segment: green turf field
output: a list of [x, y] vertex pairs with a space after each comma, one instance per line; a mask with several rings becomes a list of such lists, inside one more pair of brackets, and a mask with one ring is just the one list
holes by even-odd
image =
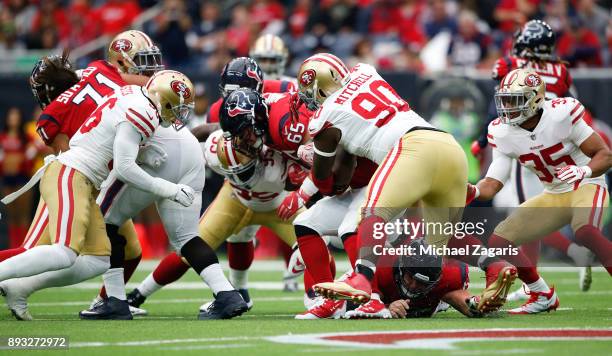
[[[273, 271], [275, 264], [268, 264], [271, 268], [259, 268], [250, 275], [254, 286], [266, 289], [250, 289], [256, 306], [250, 312], [235, 320], [206, 322], [196, 320], [199, 305], [210, 298], [210, 291], [199, 288], [197, 276], [191, 271], [175, 287], [162, 290], [148, 300], [143, 306], [150, 314], [132, 321], [109, 321], [89, 322], [78, 320], [78, 311], [85, 307], [96, 293], [94, 280], [78, 286], [42, 291], [30, 298], [30, 311], [37, 320], [30, 322], [16, 322], [6, 309], [1, 312], [0, 336], [64, 335], [69, 337], [69, 353], [80, 355], [141, 355], [170, 354], [183, 355], [238, 354], [261, 355], [374, 353], [380, 354], [443, 355], [535, 354], [584, 356], [597, 355], [612, 355], [612, 279], [603, 271], [595, 271], [593, 286], [590, 292], [584, 294], [577, 289], [577, 272], [566, 269], [541, 273], [550, 283], [556, 285], [561, 302], [560, 311], [532, 316], [500, 316], [481, 319], [468, 319], [453, 311], [444, 312], [430, 319], [392, 320], [338, 320], [302, 321], [292, 320], [295, 313], [303, 312], [302, 293], [285, 293], [274, 289], [276, 284], [280, 285], [281, 271]], [[426, 338], [421, 340], [388, 342], [400, 334], [382, 335], [350, 335], [351, 343], [338, 343], [337, 336], [306, 336], [302, 334], [398, 331], [425, 332], [425, 335], [437, 335], [446, 328], [454, 330], [447, 335], [451, 340]], [[479, 292], [484, 281], [478, 272], [470, 275], [474, 292]], [[539, 339], [525, 340], [521, 331], [506, 329], [521, 329], [535, 328]], [[134, 275], [132, 282], [139, 282], [145, 277], [152, 264], [148, 263]], [[0, 353], [33, 354], [33, 351], [4, 351]], [[58, 350], [35, 353], [66, 353]], [[476, 334], [481, 335], [475, 340], [469, 340]], [[566, 339], [577, 334], [580, 338]], [[470, 328], [474, 334], [465, 334]], [[550, 336], [563, 337], [555, 340]]]

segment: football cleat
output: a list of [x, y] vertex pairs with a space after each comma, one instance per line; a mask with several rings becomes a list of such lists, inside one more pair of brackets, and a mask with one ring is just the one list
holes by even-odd
[[298, 283], [295, 278], [284, 278], [283, 281], [283, 292], [290, 292], [290, 293], [298, 291], [299, 287]]
[[511, 302], [518, 301], [526, 300], [529, 298], [528, 291], [528, 287], [524, 284], [522, 284], [522, 286], [507, 296], [506, 300]]
[[24, 321], [29, 321], [34, 320], [28, 309], [27, 302], [27, 296], [19, 291], [19, 289], [14, 286], [15, 283], [10, 284], [5, 282], [0, 285], [0, 294], [5, 297], [6, 302], [8, 307], [12, 314], [17, 320]]
[[551, 287], [550, 292], [540, 292], [530, 291], [527, 293], [531, 296], [528, 301], [520, 307], [509, 310], [508, 311], [509, 314], [534, 314], [558, 309], [559, 304], [559, 300], [555, 292], [554, 287]]
[[136, 287], [135, 289], [128, 293], [127, 296], [127, 301], [130, 306], [138, 308], [146, 301], [146, 297], [141, 294], [139, 290]]
[[353, 310], [346, 312], [344, 318], [349, 319], [360, 319], [364, 318], [375, 319], [389, 319], [392, 317], [390, 311], [386, 307], [384, 303], [380, 300], [378, 295], [373, 294], [370, 300], [366, 303], [361, 305], [357, 308]]
[[323, 298], [321, 297], [317, 303], [313, 307], [306, 311], [302, 313], [295, 316], [295, 319], [302, 320], [329, 319], [338, 319], [345, 315], [346, 309], [346, 300], [336, 300]]
[[590, 266], [586, 267], [580, 267], [579, 272], [579, 287], [581, 291], [585, 292], [589, 290], [591, 286], [592, 282], [592, 268], [593, 267]]
[[132, 316], [144, 316], [148, 315], [148, 311], [145, 309], [140, 308], [131, 306], [129, 306], [130, 314], [131, 312]]
[[344, 281], [326, 282], [317, 284], [313, 287], [316, 292], [327, 298], [332, 299], [352, 300], [354, 302], [360, 304], [366, 303], [370, 299], [371, 291], [371, 284], [364, 275], [355, 272], [353, 275]]
[[210, 304], [206, 310], [201, 310], [197, 319], [201, 320], [230, 319], [241, 315], [250, 309], [241, 295], [236, 289], [231, 291], [224, 291], [220, 292], [215, 296], [215, 300]]
[[[243, 298], [243, 299], [247, 304], [248, 310], [251, 310], [254, 304], [250, 297], [248, 290], [249, 289], [238, 289], [238, 293], [239, 292]], [[200, 311], [203, 312], [207, 310], [213, 302], [213, 301], [200, 305]]]
[[440, 301], [434, 312], [434, 314], [441, 312], [443, 312], [447, 311], [450, 307], [451, 306], [447, 303], [443, 301]]
[[84, 310], [79, 313], [79, 317], [84, 320], [132, 320], [133, 317], [130, 311], [128, 302], [112, 296], [97, 304], [92, 309]]
[[517, 276], [517, 268], [507, 263], [500, 262], [491, 264], [487, 269], [486, 274], [487, 288], [482, 292], [478, 306], [478, 310], [481, 312], [486, 313], [497, 310], [502, 307], [505, 302], [508, 293]]

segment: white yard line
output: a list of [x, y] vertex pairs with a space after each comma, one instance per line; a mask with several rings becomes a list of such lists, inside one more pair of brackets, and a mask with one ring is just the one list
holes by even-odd
[[[212, 298], [175, 298], [173, 299], [155, 299], [147, 300], [145, 304], [166, 304], [189, 303], [204, 303]], [[87, 301], [80, 301], [58, 302], [38, 302], [28, 303], [29, 306], [41, 307], [58, 306], [86, 306], [90, 304], [91, 300]], [[302, 301], [303, 297], [299, 297], [267, 297], [251, 298], [256, 303], [261, 303], [285, 301]]]
[[239, 337], [230, 337], [208, 338], [193, 338], [183, 339], [149, 340], [137, 341], [115, 342], [80, 342], [70, 343], [71, 348], [100, 347], [109, 347], [118, 346], [122, 347], [137, 346], [149, 346], [170, 344], [193, 343], [213, 342], [224, 341], [232, 341], [255, 340], [263, 339], [260, 337], [254, 337], [243, 336]]

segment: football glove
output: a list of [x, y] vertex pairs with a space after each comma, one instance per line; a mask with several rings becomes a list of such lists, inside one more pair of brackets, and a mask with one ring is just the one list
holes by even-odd
[[476, 140], [472, 142], [470, 150], [473, 156], [477, 158], [482, 154], [483, 147], [481, 147], [479, 142], [480, 141]]
[[556, 168], [556, 174], [557, 178], [568, 184], [573, 184], [573, 183], [581, 181], [582, 179], [591, 177], [592, 173], [591, 168], [587, 166], [583, 166], [579, 167], [574, 165], [570, 165], [560, 168]]
[[137, 158], [137, 163], [142, 164], [149, 166], [153, 168], [158, 168], [166, 161], [168, 156], [166, 152], [162, 148], [157, 145], [153, 144], [148, 144], [140, 148]]
[[293, 251], [292, 255], [290, 257], [289, 262], [287, 268], [288, 273], [288, 277], [293, 278], [298, 277], [303, 274], [306, 268], [299, 249], [296, 245]]
[[470, 313], [470, 317], [480, 317], [484, 316], [484, 313], [479, 310], [478, 309], [478, 305], [480, 300], [480, 296], [472, 296], [464, 301], [466, 302]]
[[468, 183], [467, 187], [466, 206], [470, 204], [472, 201], [480, 196], [480, 192], [478, 187], [469, 183]]
[[307, 144], [299, 146], [297, 153], [298, 158], [304, 162], [312, 166], [314, 158], [314, 143], [312, 142]]
[[290, 193], [283, 201], [280, 205], [277, 210], [277, 215], [283, 220], [287, 220], [293, 216], [294, 216], [296, 212], [306, 204], [309, 200], [318, 190], [314, 184], [311, 179], [307, 178], [302, 182], [301, 188], [296, 191]]
[[192, 205], [195, 198], [195, 191], [189, 186], [182, 184], [176, 184], [177, 191], [172, 200], [186, 207], [188, 207]]
[[309, 171], [305, 169], [300, 164], [296, 163], [289, 163], [287, 170], [287, 178], [293, 186], [299, 186], [309, 174]]

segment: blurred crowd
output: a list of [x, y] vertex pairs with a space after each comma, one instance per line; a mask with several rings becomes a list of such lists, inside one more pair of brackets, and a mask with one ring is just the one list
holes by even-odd
[[599, 67], [612, 65], [612, 31], [611, 2], [607, 0], [361, 0], [229, 0], [225, 1], [183, 0], [105, 0], [2, 0], [0, 4], [0, 54], [35, 49], [75, 48], [103, 34], [112, 35], [129, 26], [142, 12], [155, 5], [161, 6], [161, 11], [151, 20], [144, 22], [142, 28], [158, 42], [163, 51], [168, 66], [216, 72], [232, 57], [247, 55], [251, 44], [261, 32], [280, 35], [288, 45], [291, 56], [288, 72], [293, 73], [302, 60], [317, 51], [330, 51], [352, 64], [360, 61], [372, 63], [384, 70], [402, 70], [423, 71], [433, 62], [438, 69], [459, 67], [489, 70], [494, 60], [509, 51], [514, 31], [529, 19], [538, 18], [546, 20], [558, 34], [557, 54], [574, 67]]

